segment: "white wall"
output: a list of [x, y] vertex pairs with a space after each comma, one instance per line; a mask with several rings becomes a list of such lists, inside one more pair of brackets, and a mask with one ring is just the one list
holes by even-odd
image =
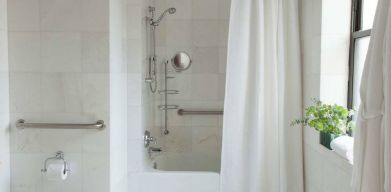
[[[350, 0], [331, 0], [327, 1], [317, 0], [301, 0], [301, 12], [302, 52], [304, 75], [303, 83], [304, 85], [304, 101], [305, 107], [311, 104], [311, 98], [318, 98], [327, 103], [334, 104], [346, 105], [347, 95], [348, 60], [350, 13]], [[307, 192], [347, 192], [351, 191], [350, 182], [352, 171], [352, 165], [329, 150], [319, 144], [319, 133], [313, 129], [305, 128], [304, 135], [305, 161], [305, 185]]]
[[327, 1], [322, 1], [321, 40], [321, 53], [320, 58], [321, 64], [320, 73], [321, 71], [320, 99], [326, 103], [336, 104], [344, 106], [347, 106], [348, 75], [349, 71], [349, 56], [350, 34], [351, 16], [350, 18], [351, 0], [329, 0]]
[[8, 63], [8, 51], [7, 38], [8, 40], [7, 31], [7, 0], [0, 0], [0, 191], [5, 192], [10, 192], [10, 164], [9, 125], [9, 86]]
[[127, 106], [128, 112], [128, 159], [128, 176], [129, 180], [128, 185], [128, 191], [140, 191], [139, 188], [143, 188], [146, 186], [140, 186], [139, 178], [140, 180], [140, 173], [146, 171], [148, 165], [146, 160], [147, 154], [143, 144], [143, 140], [144, 130], [151, 126], [152, 122], [149, 118], [154, 114], [151, 111], [151, 107], [154, 103], [143, 79], [145, 78], [144, 73], [146, 65], [146, 18], [148, 7], [154, 3], [150, 0], [127, 0], [127, 40], [125, 41], [127, 44], [127, 54], [128, 58], [127, 63], [127, 84], [128, 102]]
[[127, 192], [128, 171], [127, 170], [128, 164], [127, 155], [128, 151], [127, 138], [128, 129], [127, 124], [128, 113], [127, 108], [127, 73], [126, 40], [126, 0], [110, 0], [110, 70], [110, 149], [110, 192]]
[[[230, 0], [181, 0], [177, 1], [167, 0], [156, 0], [155, 6], [157, 15], [169, 7], [174, 7], [178, 10], [175, 14], [166, 16], [157, 29], [157, 46], [158, 64], [161, 73], [159, 79], [161, 83], [158, 89], [163, 89], [163, 68], [162, 61], [169, 60], [179, 51], [183, 51], [188, 52], [193, 62], [192, 65], [187, 71], [181, 73], [169, 74], [176, 78], [168, 80], [168, 89], [180, 90], [180, 94], [176, 95], [168, 95], [168, 103], [178, 105], [182, 108], [189, 110], [219, 110], [223, 109], [225, 81], [226, 54], [228, 38], [228, 31]], [[206, 159], [204, 167], [209, 170], [218, 172], [220, 168], [220, 161], [222, 130], [222, 116], [217, 115], [201, 116], [178, 116], [177, 110], [170, 110], [168, 117], [168, 128], [171, 134], [167, 135], [162, 134], [164, 122], [164, 115], [163, 111], [157, 109], [157, 105], [163, 104], [163, 95], [155, 94], [155, 104], [152, 109], [155, 113], [156, 118], [152, 132], [158, 139], [158, 146], [163, 147], [163, 151], [167, 153], [182, 154], [194, 154], [198, 156], [202, 156]]]
[[[110, 130], [118, 127], [110, 127], [110, 112], [109, 21], [109, 0], [10, 0], [8, 4], [8, 15], [11, 110], [11, 151], [12, 191], [43, 192], [47, 191], [104, 192], [109, 191]], [[32, 122], [90, 123], [100, 119], [106, 122], [107, 127], [104, 131], [90, 130], [36, 130], [30, 129], [20, 130], [15, 128], [14, 122], [21, 118]], [[40, 173], [45, 158], [52, 156], [58, 150], [64, 151], [66, 160], [70, 163], [71, 172], [67, 180], [63, 182], [51, 182], [44, 179]]]

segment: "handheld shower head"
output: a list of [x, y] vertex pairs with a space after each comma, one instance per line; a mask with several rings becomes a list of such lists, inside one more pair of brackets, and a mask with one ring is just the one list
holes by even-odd
[[172, 14], [174, 14], [176, 12], [176, 8], [172, 7], [167, 9], [155, 20], [152, 20], [151, 23], [151, 25], [158, 26], [159, 24], [163, 19], [167, 13]]
[[169, 8], [168, 11], [170, 14], [174, 14], [176, 12], [176, 8], [172, 7], [173, 8]]

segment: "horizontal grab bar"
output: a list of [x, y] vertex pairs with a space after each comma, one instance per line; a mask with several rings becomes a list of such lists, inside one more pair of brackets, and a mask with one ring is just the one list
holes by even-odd
[[222, 110], [212, 110], [208, 111], [204, 110], [189, 110], [179, 109], [177, 113], [180, 115], [223, 115], [224, 113], [224, 111]]
[[105, 127], [104, 121], [103, 120], [99, 120], [95, 123], [91, 124], [71, 124], [51, 123], [26, 123], [25, 120], [21, 119], [19, 119], [16, 123], [16, 127], [21, 129], [28, 128], [48, 129], [104, 129]]

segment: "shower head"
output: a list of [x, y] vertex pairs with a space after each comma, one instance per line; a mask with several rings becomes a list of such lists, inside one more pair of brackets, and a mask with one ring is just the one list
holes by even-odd
[[176, 12], [176, 8], [173, 7], [166, 9], [156, 20], [152, 20], [151, 25], [158, 26], [159, 24], [163, 19], [167, 13], [172, 14], [174, 14]]
[[169, 7], [168, 11], [170, 14], [174, 14], [176, 12], [176, 8], [172, 8], [174, 7], [170, 8]]

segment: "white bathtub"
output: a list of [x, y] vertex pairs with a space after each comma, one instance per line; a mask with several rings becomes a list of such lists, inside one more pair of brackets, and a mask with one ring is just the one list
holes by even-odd
[[166, 171], [180, 171], [213, 172], [219, 173], [220, 169], [220, 159], [218, 156], [214, 156], [205, 154], [193, 153], [162, 153], [152, 157], [152, 167], [159, 170]]
[[[150, 165], [145, 172], [130, 175], [128, 185], [129, 192], [219, 192], [219, 181], [220, 177], [218, 171], [219, 163], [215, 164], [218, 160], [204, 155], [185, 154], [162, 153], [155, 156], [151, 159]], [[153, 167], [157, 167], [159, 169], [154, 169]]]
[[128, 191], [131, 192], [219, 192], [219, 174], [212, 172], [184, 172], [162, 171], [154, 171], [150, 172], [146, 172], [137, 174], [130, 176]]

